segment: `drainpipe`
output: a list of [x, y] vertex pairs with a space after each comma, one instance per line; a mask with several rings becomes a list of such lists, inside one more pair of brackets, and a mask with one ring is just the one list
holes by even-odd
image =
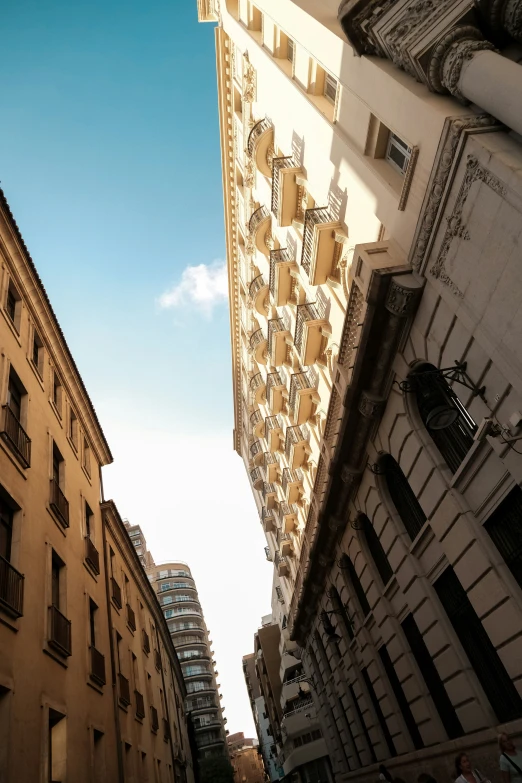
[[[122, 742], [116, 678], [116, 671], [114, 649], [114, 636], [111, 611], [111, 605], [109, 584], [107, 554], [107, 546], [105, 520], [105, 516], [102, 512], [102, 535], [105, 576], [106, 597], [108, 618], [110, 652], [112, 681], [115, 725], [117, 744], [118, 772], [118, 783], [125, 783], [123, 761]], [[101, 485], [102, 489], [102, 498], [103, 496], [103, 485]]]

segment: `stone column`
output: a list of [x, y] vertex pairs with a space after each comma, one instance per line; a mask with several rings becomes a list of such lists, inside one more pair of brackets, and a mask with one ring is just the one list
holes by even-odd
[[449, 92], [458, 99], [474, 103], [517, 132], [522, 135], [522, 66], [501, 55], [492, 44], [484, 39], [478, 28], [470, 25], [459, 25], [447, 33], [435, 46], [431, 55], [428, 70], [428, 76], [431, 89], [439, 93]]
[[495, 40], [504, 38], [506, 34], [516, 41], [522, 43], [522, 0], [478, 0], [477, 4], [478, 10], [484, 20], [495, 36]]

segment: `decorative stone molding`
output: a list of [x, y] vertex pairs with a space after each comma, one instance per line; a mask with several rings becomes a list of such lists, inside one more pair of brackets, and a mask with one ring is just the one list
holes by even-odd
[[421, 287], [420, 283], [414, 279], [411, 275], [400, 275], [392, 278], [386, 297], [385, 307], [391, 314], [401, 317], [409, 317], [415, 311]]
[[358, 409], [361, 414], [367, 418], [374, 419], [379, 417], [385, 404], [385, 400], [367, 392], [363, 391], [359, 400]]
[[345, 526], [345, 520], [339, 518], [331, 515], [328, 521], [328, 526], [331, 531], [335, 533], [340, 529]]
[[249, 188], [253, 188], [255, 183], [255, 164], [252, 158], [245, 154], [244, 165], [244, 170], [243, 177], [244, 185]]
[[441, 214], [446, 198], [452, 174], [463, 140], [468, 134], [502, 130], [502, 125], [488, 114], [465, 117], [447, 118], [436, 158], [424, 200], [409, 258], [409, 262], [415, 271], [422, 272], [430, 251], [432, 243], [440, 223]]
[[351, 486], [355, 484], [361, 475], [361, 471], [352, 467], [346, 463], [342, 468], [341, 473], [341, 479], [344, 484]]
[[471, 25], [458, 25], [445, 34], [433, 49], [428, 66], [428, 84], [433, 91], [441, 93], [449, 92], [460, 100], [465, 101], [465, 97], [461, 93], [458, 86], [463, 66], [466, 60], [471, 60], [477, 51], [488, 50], [495, 50], [494, 46], [483, 38], [482, 33], [475, 27]]
[[478, 10], [488, 28], [489, 28], [496, 41], [503, 42], [506, 34], [518, 41], [522, 43], [522, 4], [521, 0], [477, 0], [477, 4]]
[[246, 102], [251, 103], [256, 100], [256, 72], [253, 66], [250, 62], [247, 50], [244, 54], [243, 88], [243, 100]]
[[503, 24], [505, 29], [512, 38], [522, 43], [522, 4], [521, 0], [507, 0], [504, 11]]

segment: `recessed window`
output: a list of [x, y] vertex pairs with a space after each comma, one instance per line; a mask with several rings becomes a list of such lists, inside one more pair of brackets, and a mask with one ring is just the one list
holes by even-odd
[[293, 40], [289, 38], [287, 40], [287, 60], [288, 60], [292, 63], [294, 62], [295, 52], [295, 44]]
[[10, 319], [18, 332], [19, 332], [21, 307], [21, 298], [12, 281], [9, 281], [6, 300], [5, 309]]
[[405, 174], [411, 157], [412, 150], [406, 143], [395, 134], [390, 131], [388, 139], [387, 147], [385, 155], [386, 160], [401, 174]]
[[91, 475], [90, 448], [87, 440], [84, 437], [83, 446], [83, 466], [89, 478]]
[[69, 414], [69, 418], [68, 437], [76, 450], [78, 446], [78, 423], [77, 418], [72, 409], [70, 409]]
[[85, 531], [87, 536], [92, 540], [94, 535], [94, 515], [92, 510], [87, 502], [85, 500]]
[[338, 83], [336, 79], [329, 74], [325, 74], [324, 89], [324, 96], [330, 101], [335, 104], [336, 99], [337, 95]]
[[36, 330], [34, 330], [33, 335], [32, 350], [31, 357], [33, 365], [38, 372], [41, 378], [43, 375], [43, 360], [44, 356], [43, 351], [43, 344]]
[[60, 381], [58, 374], [53, 370], [52, 385], [52, 401], [58, 414], [61, 416], [62, 408], [63, 388]]
[[29, 467], [31, 458], [31, 442], [23, 426], [27, 415], [27, 393], [20, 379], [11, 366], [9, 375], [7, 404], [5, 408], [4, 424], [2, 434], [3, 439], [9, 447], [25, 467]]

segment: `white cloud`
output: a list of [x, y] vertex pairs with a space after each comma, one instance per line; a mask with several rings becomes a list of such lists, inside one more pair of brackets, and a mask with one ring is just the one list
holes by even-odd
[[159, 298], [159, 304], [162, 309], [170, 309], [192, 305], [211, 316], [214, 306], [227, 300], [228, 296], [228, 283], [226, 262], [218, 260], [209, 265], [202, 264], [195, 266], [188, 266], [183, 270], [180, 282], [165, 291]]

